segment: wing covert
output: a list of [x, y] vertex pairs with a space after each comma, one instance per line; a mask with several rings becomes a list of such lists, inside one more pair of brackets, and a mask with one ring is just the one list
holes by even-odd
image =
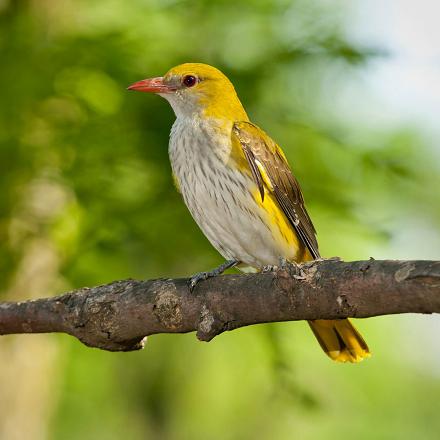
[[282, 151], [274, 141], [262, 130], [250, 122], [241, 121], [234, 124], [232, 134], [240, 144], [250, 168], [253, 177], [263, 200], [265, 189], [273, 194], [280, 207], [302, 241], [315, 259], [320, 258], [316, 236], [316, 231], [304, 205], [304, 201], [299, 184], [294, 176]]

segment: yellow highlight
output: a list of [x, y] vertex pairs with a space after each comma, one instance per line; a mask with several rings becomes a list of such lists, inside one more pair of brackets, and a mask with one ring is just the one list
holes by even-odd
[[303, 261], [305, 252], [305, 247], [298, 238], [295, 230], [283, 212], [272, 194], [265, 190], [264, 202], [261, 198], [258, 188], [254, 193], [253, 196], [257, 203], [262, 207], [266, 214], [266, 224], [270, 227], [275, 242], [281, 247], [285, 249], [283, 257], [290, 261], [300, 262]]
[[363, 338], [348, 319], [340, 320], [321, 320], [309, 321], [309, 324], [315, 336], [326, 354], [333, 360], [340, 362], [344, 362], [357, 363], [371, 356], [369, 349]]
[[234, 87], [228, 78], [219, 70], [212, 66], [201, 63], [185, 63], [170, 69], [166, 74], [164, 78], [166, 80], [174, 76], [183, 77], [187, 75], [191, 75], [196, 76], [200, 80], [195, 86], [190, 89], [192, 93], [198, 96], [198, 102], [203, 108], [203, 115], [208, 118], [224, 119], [230, 121], [249, 121], [248, 117], [237, 95]]
[[271, 181], [265, 170], [264, 166], [257, 160], [255, 162], [257, 166], [264, 183], [270, 191], [273, 191], [274, 189]]

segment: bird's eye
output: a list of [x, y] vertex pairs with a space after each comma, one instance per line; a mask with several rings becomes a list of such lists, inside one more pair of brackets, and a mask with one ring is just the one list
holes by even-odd
[[195, 76], [191, 75], [186, 75], [183, 79], [183, 84], [187, 87], [192, 87], [197, 83], [197, 79]]

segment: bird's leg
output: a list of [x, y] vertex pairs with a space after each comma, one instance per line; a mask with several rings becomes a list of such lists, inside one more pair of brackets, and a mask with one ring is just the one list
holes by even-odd
[[283, 257], [279, 257], [279, 265], [266, 265], [262, 267], [261, 271], [262, 273], [269, 272], [275, 272], [280, 269], [284, 269], [290, 264], [294, 264], [292, 263], [287, 261], [287, 259]]
[[340, 257], [336, 257], [326, 258], [320, 257], [306, 262], [302, 262], [302, 266], [296, 262], [292, 262], [293, 266], [295, 266], [297, 270], [300, 274], [292, 276], [296, 279], [301, 280], [306, 279], [306, 275], [302, 267], [307, 268], [312, 267], [315, 263], [319, 262], [330, 261], [342, 261]]
[[286, 258], [282, 257], [279, 257], [279, 268], [281, 269], [285, 269], [288, 265], [289, 263]]
[[293, 278], [300, 280], [302, 280], [306, 278], [304, 272], [301, 267], [297, 262], [293, 261], [289, 261], [285, 258], [283, 257], [279, 257], [279, 265], [277, 266], [273, 265], [269, 265], [263, 266], [262, 270], [261, 270], [263, 273], [268, 272], [275, 272], [281, 269], [282, 270], [288, 268], [289, 265], [293, 266], [297, 269], [298, 274], [293, 275]]
[[238, 260], [232, 259], [233, 260], [228, 260], [219, 266], [210, 271], [206, 272], [201, 272], [197, 273], [190, 278], [189, 282], [189, 286], [191, 293], [194, 288], [199, 281], [205, 280], [211, 277], [214, 277], [222, 274], [226, 270], [235, 266], [240, 263]]
[[293, 278], [298, 280], [302, 280], [306, 279], [305, 273], [300, 265], [296, 262], [291, 262], [291, 263], [296, 269], [298, 273], [298, 274], [293, 275]]

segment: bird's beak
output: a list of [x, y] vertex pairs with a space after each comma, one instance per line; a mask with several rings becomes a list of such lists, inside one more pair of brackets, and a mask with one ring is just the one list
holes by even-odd
[[177, 90], [169, 85], [168, 85], [163, 82], [163, 77], [158, 77], [156, 78], [144, 79], [133, 84], [128, 87], [127, 90], [132, 90], [149, 93], [155, 93], [162, 94], [171, 93]]

